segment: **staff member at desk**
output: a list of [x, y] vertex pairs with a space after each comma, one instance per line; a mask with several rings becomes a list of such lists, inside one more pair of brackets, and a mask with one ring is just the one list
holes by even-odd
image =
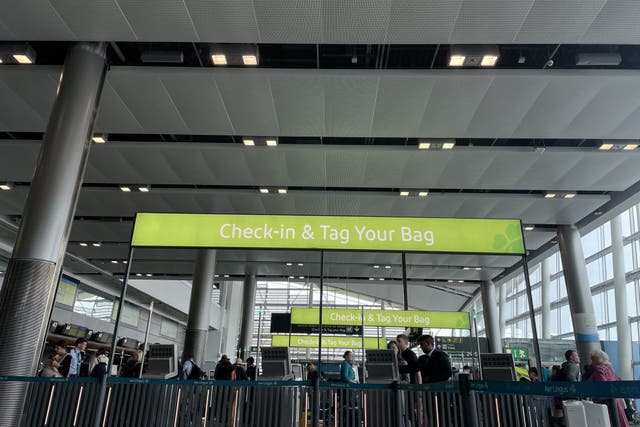
[[449, 356], [445, 352], [435, 349], [434, 337], [430, 335], [423, 335], [417, 340], [421, 349], [425, 354], [419, 357], [414, 369], [416, 369], [421, 373], [422, 383], [431, 383], [447, 381], [452, 377], [452, 370]]

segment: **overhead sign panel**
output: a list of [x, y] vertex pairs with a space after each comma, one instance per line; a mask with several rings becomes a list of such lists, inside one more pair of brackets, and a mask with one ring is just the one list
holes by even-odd
[[411, 218], [336, 216], [239, 215], [213, 214], [169, 214], [139, 213], [136, 218], [132, 242], [132, 246], [159, 247], [192, 247], [353, 250], [469, 253], [486, 253], [520, 255], [524, 254], [524, 247], [520, 220], [482, 219]]
[[[287, 347], [310, 348], [317, 348], [319, 343], [318, 336], [296, 335], [277, 335], [272, 337], [271, 345], [274, 347]], [[356, 337], [322, 336], [322, 348], [334, 348], [347, 349], [362, 348], [362, 338]], [[385, 349], [387, 344], [385, 338], [365, 338], [365, 349]]]
[[[383, 310], [365, 309], [364, 314], [364, 326], [399, 327], [440, 328], [463, 329], [470, 329], [469, 312], [417, 311]], [[363, 322], [361, 309], [338, 309], [328, 308], [323, 310], [323, 325], [345, 325], [360, 326]], [[291, 308], [291, 324], [319, 325], [319, 308]]]

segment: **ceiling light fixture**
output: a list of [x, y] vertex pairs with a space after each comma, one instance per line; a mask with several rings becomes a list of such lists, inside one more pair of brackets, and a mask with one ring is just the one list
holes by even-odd
[[371, 281], [376, 280], [372, 277], [369, 277], [369, 281]]
[[451, 55], [449, 62], [449, 66], [454, 67], [458, 67], [463, 66], [466, 58], [464, 55]]
[[274, 147], [278, 145], [278, 141], [275, 139], [267, 139], [266, 141], [266, 145], [270, 147]]
[[405, 197], [409, 196], [410, 192], [409, 194], [409, 191], [400, 191], [400, 196]]
[[572, 199], [576, 197], [576, 193], [567, 193], [566, 195], [565, 193], [563, 197], [566, 199]]
[[243, 144], [246, 146], [255, 146], [255, 141], [252, 139], [243, 139]]
[[135, 274], [137, 277], [141, 277], [143, 275], [141, 273], [137, 273]]
[[638, 148], [638, 144], [626, 144], [623, 149], [623, 150], [627, 151], [636, 150], [634, 149]]
[[227, 65], [227, 59], [225, 54], [216, 53], [211, 55], [211, 58], [214, 65]]
[[13, 187], [11, 183], [2, 183], [4, 184], [0, 184], [0, 190], [7, 191], [11, 190]]
[[387, 269], [391, 269], [391, 266], [389, 265], [387, 265], [383, 268]]
[[304, 279], [304, 276], [299, 276], [299, 279]]
[[242, 55], [242, 60], [244, 65], [251, 66], [256, 66], [258, 63], [257, 56], [255, 55]]
[[303, 263], [299, 263], [296, 265], [300, 266], [304, 266], [304, 264]]
[[432, 148], [431, 147], [431, 143], [427, 142], [420, 142], [418, 145], [418, 149], [424, 150]]
[[95, 135], [91, 138], [94, 143], [103, 144], [107, 142], [107, 138], [106, 135]]
[[222, 277], [227, 278], [231, 277], [228, 275], [230, 274], [226, 274]]
[[555, 198], [556, 196], [556, 194], [554, 193], [547, 193], [543, 196], [548, 199]]
[[286, 264], [287, 266], [291, 266], [294, 264], [290, 262], [287, 262]]
[[25, 54], [12, 54], [13, 57], [18, 63], [23, 64], [33, 64], [34, 60], [34, 59], [29, 56]]
[[614, 148], [614, 144], [610, 143], [602, 143], [599, 147], [598, 149], [601, 150], [606, 151], [610, 150]]
[[442, 148], [444, 150], [449, 150], [454, 148], [455, 144], [455, 142], [445, 142], [447, 143], [443, 143]]
[[116, 260], [112, 260], [111, 263], [116, 264], [118, 264], [118, 261]]
[[293, 279], [296, 277], [292, 276], [288, 276], [289, 279]]
[[468, 267], [463, 267], [463, 270], [469, 270], [472, 268]]
[[429, 191], [420, 191], [419, 193], [418, 191], [418, 196], [421, 197], [427, 197], [429, 193], [427, 192]]
[[142, 187], [138, 187], [138, 189], [140, 192], [144, 192], [146, 193], [150, 192], [150, 187], [148, 186], [140, 186]]
[[533, 231], [535, 228], [536, 227], [532, 225], [528, 225], [524, 227], [524, 230], [527, 231]]
[[378, 265], [373, 265], [374, 270], [375, 269], [379, 269], [381, 267]]
[[477, 271], [481, 271], [482, 269], [482, 267], [476, 267], [475, 270]]
[[491, 55], [484, 55], [482, 58], [480, 65], [483, 67], [492, 67], [496, 65], [498, 60], [498, 56], [497, 55], [493, 55], [489, 54]]
[[384, 278], [379, 278], [380, 281], [384, 281], [386, 279]]
[[95, 247], [101, 247], [102, 245], [103, 244], [99, 242], [96, 242], [92, 243], [92, 246]]
[[144, 275], [147, 277], [151, 277], [154, 275], [150, 273], [148, 273]]
[[281, 189], [278, 189], [278, 193], [281, 194], [287, 194], [287, 189], [283, 188], [279, 188]]
[[120, 186], [120, 190], [123, 192], [131, 192], [131, 188], [127, 186]]
[[82, 247], [87, 247], [88, 245], [87, 243], [83, 242], [82, 242], [78, 244]]
[[269, 193], [269, 189], [267, 188], [260, 188], [259, 190], [261, 194], [267, 194]]

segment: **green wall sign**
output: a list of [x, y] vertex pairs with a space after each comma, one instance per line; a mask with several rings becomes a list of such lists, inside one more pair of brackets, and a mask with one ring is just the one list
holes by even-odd
[[486, 253], [523, 255], [524, 247], [520, 220], [481, 219], [409, 218], [334, 216], [239, 215], [213, 214], [169, 214], [139, 213], [136, 217], [132, 242], [132, 246], [163, 247], [259, 248], [391, 251], [473, 253]]
[[[319, 343], [318, 336], [312, 335], [290, 335], [273, 335], [271, 345], [277, 347], [317, 348]], [[362, 348], [362, 338], [358, 337], [327, 336], [323, 335], [322, 340], [322, 348], [328, 348], [351, 349], [358, 349]], [[365, 349], [385, 349], [387, 344], [386, 338], [365, 338]]]
[[[381, 310], [365, 309], [364, 314], [364, 326], [399, 327], [470, 329], [469, 313], [465, 312], [419, 311]], [[362, 325], [361, 309], [338, 309], [328, 308], [323, 310], [323, 325], [335, 325], [358, 326]], [[319, 308], [291, 308], [291, 324], [319, 325]]]

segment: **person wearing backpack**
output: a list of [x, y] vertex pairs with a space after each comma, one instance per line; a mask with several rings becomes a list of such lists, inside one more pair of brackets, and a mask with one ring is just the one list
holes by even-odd
[[245, 369], [243, 365], [243, 361], [241, 358], [237, 358], [234, 365], [232, 373], [232, 380], [244, 381], [248, 380], [248, 377]]
[[186, 380], [200, 380], [203, 376], [204, 373], [199, 366], [195, 363], [193, 354], [190, 354], [187, 360], [184, 362], [182, 372], [181, 379]]

